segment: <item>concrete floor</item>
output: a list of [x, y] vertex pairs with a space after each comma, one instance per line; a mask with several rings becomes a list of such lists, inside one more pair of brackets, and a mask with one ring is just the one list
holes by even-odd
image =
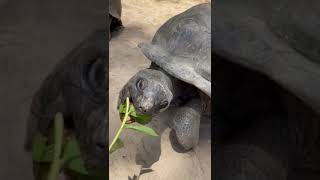
[[107, 1], [103, 0], [97, 0], [93, 2], [85, 0], [56, 0], [52, 1], [48, 0], [0, 0], [0, 80], [1, 84], [0, 93], [0, 140], [1, 144], [0, 153], [0, 179], [5, 180], [32, 180], [32, 163], [29, 155], [24, 152], [23, 145], [26, 125], [26, 121], [32, 97], [35, 91], [39, 86], [41, 82], [57, 62], [63, 57], [79, 42], [92, 31], [97, 28], [105, 26], [106, 22], [106, 17]]
[[[154, 118], [150, 125], [161, 134], [161, 138], [148, 137], [136, 132], [129, 131], [125, 131], [121, 137], [124, 142], [125, 147], [113, 153], [109, 158], [109, 171], [111, 180], [126, 180], [131, 179], [148, 180], [152, 179], [157, 180], [207, 180], [211, 179], [211, 161], [210, 122], [207, 124], [203, 123], [201, 131], [201, 139], [198, 147], [193, 151], [186, 153], [178, 153], [172, 148], [170, 140], [170, 130], [167, 125], [172, 110]], [[174, 1], [140, 0], [122, 0], [123, 10], [122, 8], [123, 15], [122, 19], [125, 27], [123, 31], [110, 41], [109, 46], [109, 113], [109, 142], [111, 142], [116, 132], [120, 125], [119, 115], [116, 109], [117, 100], [119, 92], [125, 83], [136, 73], [140, 70], [149, 66], [150, 62], [142, 54], [137, 47], [138, 42], [150, 41], [157, 29], [167, 20], [173, 16], [193, 6], [202, 2], [198, 0]], [[139, 176], [141, 172], [141, 164], [146, 164], [151, 165], [152, 172], [145, 173]]]

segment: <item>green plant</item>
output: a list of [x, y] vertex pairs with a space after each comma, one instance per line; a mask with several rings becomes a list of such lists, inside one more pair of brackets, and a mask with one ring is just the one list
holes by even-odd
[[[63, 137], [63, 129], [64, 131], [63, 122], [63, 117], [61, 113], [57, 113], [55, 117], [53, 131], [53, 144], [49, 142], [49, 138], [44, 136], [40, 134], [36, 135], [33, 142], [32, 155], [34, 163], [37, 163], [36, 167], [47, 170], [45, 168], [41, 168], [41, 166], [47, 166], [49, 163], [49, 169], [47, 173], [40, 173], [46, 176], [47, 174], [47, 180], [57, 180], [60, 173], [63, 170], [69, 174], [72, 175], [73, 179], [79, 180], [82, 179], [107, 180], [105, 170], [87, 170], [84, 165], [84, 161], [80, 153], [80, 149], [76, 137], [72, 135], [68, 137]], [[42, 180], [44, 177], [35, 177]]]
[[[42, 170], [43, 169], [49, 172], [41, 173], [49, 180], [57, 180], [59, 175], [62, 170], [70, 175], [72, 175], [73, 179], [80, 180], [90, 179], [91, 180], [107, 180], [105, 170], [88, 170], [84, 165], [84, 161], [80, 153], [80, 148], [76, 138], [73, 134], [64, 138], [64, 122], [62, 113], [57, 113], [55, 117], [53, 131], [53, 142], [50, 142], [51, 139], [41, 134], [36, 135], [33, 141], [32, 154], [33, 160], [37, 168]], [[151, 119], [151, 116], [143, 115], [139, 115], [135, 110], [133, 105], [130, 105], [129, 98], [127, 98], [125, 104], [120, 106], [119, 112], [124, 115], [121, 125], [115, 137], [109, 147], [109, 154], [124, 146], [123, 142], [121, 141], [120, 136], [124, 129], [129, 129], [143, 133], [152, 136], [159, 136], [152, 128], [145, 126]], [[45, 178], [41, 176], [37, 178], [42, 180]], [[130, 123], [128, 120], [129, 116], [132, 120]], [[44, 166], [50, 166], [47, 168], [41, 168]]]
[[[158, 134], [151, 128], [144, 125], [151, 121], [151, 116], [145, 115], [141, 115], [137, 113], [134, 107], [130, 102], [128, 97], [127, 96], [125, 103], [126, 104], [121, 104], [118, 110], [120, 114], [124, 115], [121, 125], [114, 138], [109, 147], [109, 155], [118, 149], [122, 148], [124, 145], [121, 139], [120, 140], [120, 135], [123, 131], [125, 129], [130, 129], [136, 131], [141, 132], [147, 135], [154, 136], [158, 136]], [[129, 117], [132, 119], [130, 122], [128, 121]], [[136, 124], [131, 124], [134, 123]]]

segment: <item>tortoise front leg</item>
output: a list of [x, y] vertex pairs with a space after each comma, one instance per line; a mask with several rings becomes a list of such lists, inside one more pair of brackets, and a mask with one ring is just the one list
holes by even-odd
[[193, 99], [190, 101], [185, 105], [179, 108], [178, 109], [175, 114], [173, 120], [173, 127], [178, 142], [185, 150], [189, 150], [197, 145], [199, 140], [199, 131], [201, 115], [201, 103], [200, 99]]

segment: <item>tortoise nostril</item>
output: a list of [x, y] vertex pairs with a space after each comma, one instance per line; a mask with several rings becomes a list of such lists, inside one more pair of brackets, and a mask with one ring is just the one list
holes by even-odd
[[146, 109], [140, 106], [139, 109], [139, 111], [146, 113], [148, 111]]

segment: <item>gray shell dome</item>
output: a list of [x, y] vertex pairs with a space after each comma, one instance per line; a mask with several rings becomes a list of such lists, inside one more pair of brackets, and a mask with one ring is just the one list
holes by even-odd
[[195, 86], [206, 94], [211, 98], [211, 3], [205, 3], [194, 6], [184, 12], [173, 17], [160, 27], [154, 36], [151, 43], [140, 43], [139, 46], [146, 57], [171, 75], [183, 81]]

